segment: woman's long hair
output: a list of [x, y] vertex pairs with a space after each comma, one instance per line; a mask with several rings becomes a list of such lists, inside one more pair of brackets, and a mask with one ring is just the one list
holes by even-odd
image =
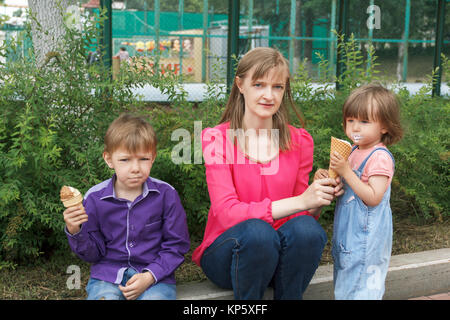
[[228, 100], [223, 114], [219, 123], [230, 122], [230, 129], [234, 130], [243, 128], [243, 120], [245, 109], [245, 103], [243, 95], [241, 94], [236, 82], [236, 76], [242, 79], [247, 76], [250, 69], [255, 68], [251, 80], [256, 80], [263, 77], [273, 68], [279, 68], [280, 72], [285, 72], [287, 77], [284, 95], [279, 110], [272, 116], [273, 124], [272, 129], [279, 129], [279, 146], [282, 151], [290, 150], [291, 142], [291, 138], [288, 126], [289, 122], [288, 109], [289, 104], [296, 114], [303, 128], [304, 126], [304, 121], [302, 116], [295, 106], [292, 95], [290, 84], [290, 80], [289, 63], [279, 51], [275, 49], [266, 47], [258, 47], [247, 52], [238, 63], [236, 73]]

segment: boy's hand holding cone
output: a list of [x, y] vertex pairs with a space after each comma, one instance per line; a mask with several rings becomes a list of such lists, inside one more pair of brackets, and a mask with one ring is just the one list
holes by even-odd
[[75, 234], [81, 229], [80, 225], [88, 220], [88, 217], [85, 211], [84, 207], [82, 203], [83, 197], [79, 190], [75, 188], [67, 186], [63, 186], [60, 191], [60, 198], [63, 204], [66, 208], [63, 214], [65, 223], [70, 234]]
[[[347, 161], [350, 154], [352, 150], [351, 144], [348, 142], [344, 140], [338, 139], [334, 137], [331, 137], [330, 156], [335, 152], [337, 152]], [[333, 170], [334, 169], [328, 168], [328, 173], [329, 177], [334, 179], [338, 177], [339, 175], [338, 173]]]

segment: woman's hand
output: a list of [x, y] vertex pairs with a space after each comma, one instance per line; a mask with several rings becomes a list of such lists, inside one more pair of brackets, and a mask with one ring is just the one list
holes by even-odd
[[297, 197], [302, 200], [306, 210], [314, 209], [329, 205], [334, 198], [335, 187], [337, 186], [335, 179], [327, 178], [322, 179], [317, 179], [306, 189], [304, 193]]
[[64, 219], [68, 232], [73, 235], [74, 234], [80, 231], [80, 228], [81, 224], [88, 221], [88, 217], [82, 204], [78, 204], [80, 205], [70, 207], [66, 209], [63, 213]]
[[[336, 184], [334, 192], [334, 196], [337, 197], [341, 196], [344, 192], [343, 187], [343, 183], [341, 177], [337, 177], [336, 180]], [[315, 180], [313, 181], [320, 179], [328, 178], [329, 176], [328, 170], [321, 168], [320, 168], [315, 172], [313, 180]]]
[[325, 178], [321, 179], [317, 179], [300, 195], [273, 201], [272, 202], [272, 216], [274, 220], [283, 218], [297, 212], [308, 210], [312, 215], [316, 215], [320, 213], [320, 209], [324, 206], [330, 205], [334, 198], [343, 194], [343, 185], [340, 179]]

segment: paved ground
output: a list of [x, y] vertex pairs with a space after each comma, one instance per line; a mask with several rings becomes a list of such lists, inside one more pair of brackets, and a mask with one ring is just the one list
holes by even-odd
[[[450, 300], [450, 248], [440, 249], [392, 256], [388, 273], [386, 280], [386, 291], [384, 297], [385, 300]], [[209, 281], [201, 281], [203, 282], [180, 284], [177, 288], [177, 299], [182, 300], [224, 300], [233, 299], [233, 294], [232, 290], [220, 289]], [[319, 266], [304, 295], [304, 300], [333, 300], [333, 266], [330, 264]], [[273, 295], [273, 291], [270, 287], [266, 292], [264, 299], [272, 299]]]
[[450, 300], [450, 292], [446, 293], [438, 294], [435, 295], [425, 296], [415, 298], [407, 299], [410, 300]]

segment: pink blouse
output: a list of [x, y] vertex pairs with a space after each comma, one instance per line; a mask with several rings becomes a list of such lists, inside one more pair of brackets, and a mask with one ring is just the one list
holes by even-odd
[[306, 130], [289, 126], [291, 137], [291, 148], [287, 151], [280, 151], [277, 157], [268, 163], [258, 163], [247, 158], [242, 152], [239, 147], [230, 140], [227, 132], [231, 123], [227, 122], [212, 128], [207, 128], [202, 131], [202, 147], [205, 163], [207, 183], [211, 204], [203, 240], [201, 244], [193, 253], [192, 259], [198, 266], [204, 250], [220, 235], [234, 225], [249, 219], [261, 219], [271, 224], [276, 230], [290, 219], [300, 215], [310, 214], [308, 211], [299, 212], [278, 220], [272, 220], [271, 203], [274, 201], [302, 194], [308, 188], [309, 175], [312, 169], [313, 159], [313, 140], [311, 136]]

